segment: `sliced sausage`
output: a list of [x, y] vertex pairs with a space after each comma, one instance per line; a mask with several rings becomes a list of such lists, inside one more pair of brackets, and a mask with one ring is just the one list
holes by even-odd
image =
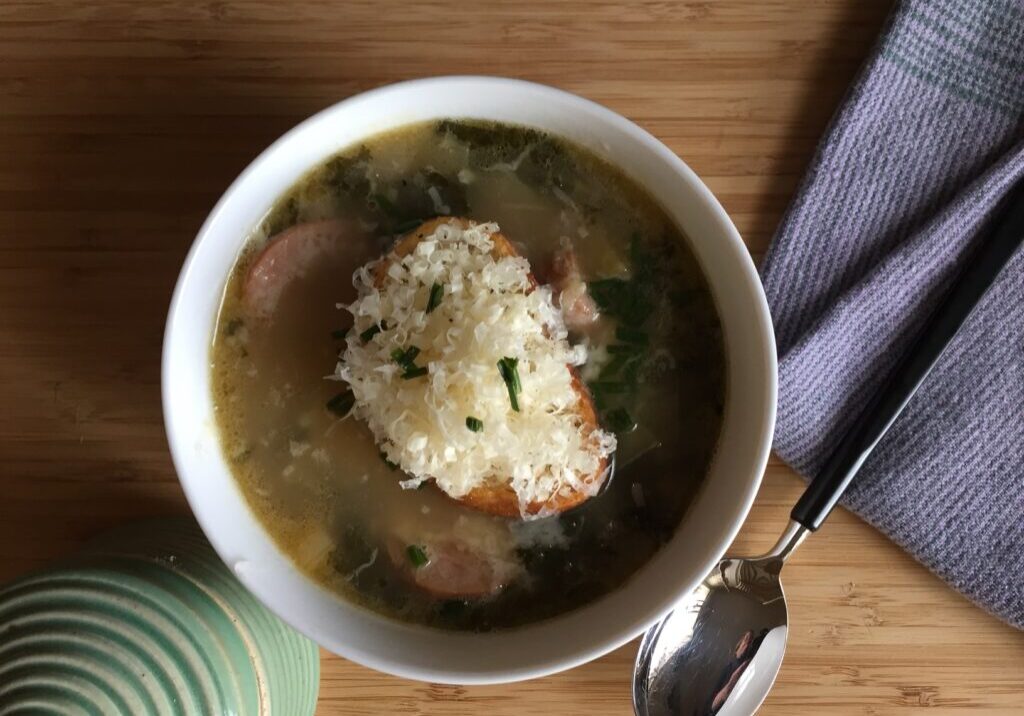
[[408, 555], [408, 546], [394, 540], [389, 546], [388, 552], [393, 562], [411, 582], [427, 593], [439, 598], [457, 598], [480, 599], [492, 596], [504, 588], [517, 571], [516, 566], [498, 558], [473, 549], [467, 544], [454, 538], [445, 538], [417, 545], [426, 555], [428, 562], [419, 566], [415, 565]]
[[330, 219], [300, 224], [289, 228], [273, 237], [251, 265], [243, 289], [243, 302], [250, 315], [260, 319], [269, 318], [273, 313], [284, 291], [292, 281], [305, 275], [312, 267], [326, 256], [337, 252], [347, 243], [352, 241], [357, 230], [351, 222], [339, 219]]
[[549, 274], [550, 283], [555, 290], [566, 325], [570, 330], [583, 331], [594, 323], [600, 315], [597, 305], [588, 292], [580, 271], [575, 251], [568, 243], [564, 243], [552, 258]]

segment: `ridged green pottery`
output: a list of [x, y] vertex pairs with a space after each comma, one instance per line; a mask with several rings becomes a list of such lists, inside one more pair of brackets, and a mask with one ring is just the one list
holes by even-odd
[[64, 564], [23, 578], [0, 589], [0, 714], [121, 715], [306, 716], [314, 712], [318, 690], [319, 664], [318, 648], [262, 607], [231, 574], [190, 519], [166, 519], [130, 525], [105, 534]]

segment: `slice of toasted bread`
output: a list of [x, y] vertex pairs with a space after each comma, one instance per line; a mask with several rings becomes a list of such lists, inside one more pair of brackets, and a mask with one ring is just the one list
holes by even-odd
[[[495, 480], [490, 484], [476, 488], [456, 500], [467, 506], [489, 514], [508, 517], [522, 517], [518, 499], [508, 480]], [[401, 238], [392, 251], [379, 262], [375, 269], [374, 278], [379, 288], [382, 284], [393, 257], [404, 257], [414, 250], [418, 243], [435, 232], [443, 224], [452, 224], [464, 229], [474, 223], [469, 220], [459, 217], [440, 217], [425, 222], [408, 234]], [[557, 494], [545, 502], [534, 502], [525, 506], [525, 514], [531, 515], [562, 512], [580, 504], [594, 494], [606, 478], [608, 458], [601, 458], [597, 471], [585, 479], [588, 489], [575, 490]], [[577, 405], [577, 415], [585, 430], [590, 432], [599, 428], [597, 416], [591, 397], [574, 367], [570, 365], [568, 369], [572, 376], [573, 387], [579, 398]], [[503, 234], [496, 232], [490, 236], [493, 242], [492, 257], [499, 258], [520, 255], [514, 246]], [[532, 273], [528, 276], [532, 287], [537, 287], [537, 282]]]

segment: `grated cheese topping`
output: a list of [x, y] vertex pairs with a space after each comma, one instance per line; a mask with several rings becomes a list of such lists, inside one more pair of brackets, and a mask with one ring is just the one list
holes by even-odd
[[[347, 308], [355, 316], [345, 352], [335, 374], [350, 384], [355, 400], [353, 415], [367, 423], [384, 455], [412, 477], [401, 484], [411, 489], [430, 479], [454, 499], [482, 486], [506, 482], [514, 490], [524, 517], [528, 505], [547, 503], [554, 495], [596, 491], [601, 480], [594, 480], [603, 460], [615, 450], [615, 436], [585, 424], [579, 415], [580, 401], [569, 367], [586, 362], [586, 347], [569, 345], [563, 320], [549, 287], [532, 287], [529, 264], [524, 257], [492, 257], [494, 223], [462, 226], [454, 222], [440, 225], [406, 256], [389, 255], [387, 271], [377, 276], [379, 262], [371, 262], [354, 273], [357, 300]], [[520, 412], [514, 411], [497, 364], [504, 357], [516, 358], [522, 389], [518, 397]], [[419, 348], [414, 365], [427, 368], [428, 374], [406, 379], [394, 353]], [[444, 289], [440, 302], [429, 314], [426, 310], [435, 283]], [[466, 427], [467, 416], [481, 419], [484, 428], [476, 433]], [[361, 336], [375, 325], [383, 328], [364, 342]]]

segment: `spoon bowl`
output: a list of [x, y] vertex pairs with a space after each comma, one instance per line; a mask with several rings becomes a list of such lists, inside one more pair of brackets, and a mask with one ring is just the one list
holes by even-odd
[[754, 712], [768, 693], [782, 664], [788, 628], [788, 615], [780, 574], [785, 559], [807, 534], [807, 530], [794, 522], [773, 550], [764, 556], [755, 558], [724, 558], [703, 582], [661, 622], [645, 634], [639, 650], [634, 674], [633, 693], [634, 708], [637, 716], [670, 716], [681, 714], [700, 716], [745, 716]]

